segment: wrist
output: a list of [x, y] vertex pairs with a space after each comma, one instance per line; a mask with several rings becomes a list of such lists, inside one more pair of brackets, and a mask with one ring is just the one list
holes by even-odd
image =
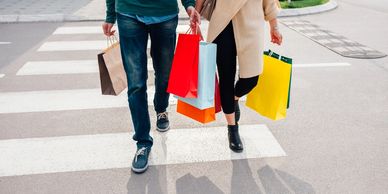
[[276, 25], [272, 26], [271, 27], [271, 31], [278, 31], [279, 29], [280, 28]]
[[195, 7], [190, 5], [190, 7], [189, 5], [186, 9], [187, 13], [189, 10], [194, 10], [195, 8]]

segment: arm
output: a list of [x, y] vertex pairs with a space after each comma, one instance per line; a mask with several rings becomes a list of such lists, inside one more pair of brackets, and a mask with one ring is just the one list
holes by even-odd
[[277, 14], [279, 10], [276, 0], [263, 0], [263, 9], [266, 22], [267, 21], [268, 21], [270, 26], [271, 42], [276, 44], [281, 45], [282, 41], [282, 36], [280, 32], [279, 31], [277, 18]]
[[115, 2], [115, 0], [106, 0], [106, 8], [107, 6], [106, 17], [105, 21], [102, 25], [103, 31], [106, 36], [110, 36], [114, 34], [115, 32], [115, 30], [112, 31], [112, 28], [116, 20]]
[[115, 0], [106, 0], [106, 9], [107, 7], [106, 14], [106, 18], [105, 22], [114, 24], [116, 19], [115, 2]]
[[279, 11], [279, 9], [276, 2], [278, 1], [276, 0], [263, 0], [263, 6], [264, 16], [266, 21], [271, 21], [271, 20], [276, 18]]
[[196, 1], [194, 0], [181, 0], [181, 1], [185, 8], [188, 15], [189, 15], [190, 19], [190, 26], [192, 30], [197, 29], [199, 29], [195, 27], [200, 24], [200, 15], [198, 11], [194, 8], [196, 5]]
[[273, 19], [269, 21], [270, 26], [271, 42], [275, 44], [281, 45], [282, 43], [282, 35], [279, 30], [278, 23], [276, 18]]

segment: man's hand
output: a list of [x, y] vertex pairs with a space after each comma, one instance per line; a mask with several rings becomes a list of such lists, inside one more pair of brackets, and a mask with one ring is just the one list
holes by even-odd
[[103, 31], [105, 35], [109, 37], [110, 36], [114, 35], [115, 31], [114, 29], [112, 32], [112, 28], [114, 24], [105, 22], [102, 24]]
[[198, 11], [196, 11], [196, 10], [193, 6], [189, 6], [186, 11], [190, 18], [190, 26], [193, 32], [196, 32], [200, 24], [200, 15]]

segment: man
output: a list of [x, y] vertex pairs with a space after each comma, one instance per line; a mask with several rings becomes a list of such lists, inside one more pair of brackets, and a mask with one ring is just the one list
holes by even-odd
[[[159, 132], [166, 132], [169, 128], [169, 122], [167, 110], [170, 95], [166, 92], [176, 43], [176, 31], [178, 20], [178, 7], [177, 0], [106, 0], [107, 12], [105, 21], [102, 26], [105, 36], [111, 36], [116, 32], [112, 30], [113, 25], [117, 19], [119, 34], [122, 59], [127, 76], [128, 86], [128, 101], [135, 132], [133, 138], [137, 143], [137, 151], [132, 162], [132, 170], [137, 173], [142, 173], [148, 169], [148, 158], [153, 144], [153, 140], [149, 133], [150, 131], [150, 119], [148, 110], [147, 95], [147, 48], [148, 36], [151, 40], [151, 55], [155, 72], [155, 93], [153, 102], [157, 117], [156, 127]], [[200, 17], [197, 11], [195, 11], [195, 0], [181, 0], [190, 18], [191, 26], [195, 25], [200, 22]]]

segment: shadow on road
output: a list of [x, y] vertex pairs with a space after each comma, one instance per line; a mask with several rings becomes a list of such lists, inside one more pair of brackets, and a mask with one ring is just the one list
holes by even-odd
[[149, 167], [148, 169], [145, 173], [141, 174], [136, 174], [132, 172], [131, 176], [127, 184], [127, 186], [128, 194], [145, 194], [147, 193], [152, 194], [156, 193], [158, 194], [167, 193], [167, 183], [166, 170], [166, 166], [161, 166], [157, 168], [155, 167]]
[[[233, 194], [248, 193], [263, 194], [261, 193], [272, 194], [287, 194], [291, 193], [300, 194], [316, 194], [312, 185], [290, 174], [267, 165], [261, 168], [257, 171], [258, 177], [253, 174], [247, 160], [234, 160], [232, 163], [233, 172], [230, 183], [231, 185], [231, 189], [229, 193]], [[132, 173], [130, 178], [127, 184], [128, 194], [152, 194], [157, 193], [159, 194], [168, 193], [167, 185], [166, 166], [161, 166], [157, 167], [150, 167], [145, 173], [140, 175]], [[195, 177], [190, 173], [188, 173], [176, 180], [176, 194], [197, 194], [204, 193], [220, 194], [225, 193], [206, 176]], [[219, 178], [223, 179], [226, 177], [221, 177]], [[257, 185], [261, 183], [261, 186]]]
[[233, 172], [231, 180], [231, 194], [252, 193], [262, 194], [259, 187], [255, 181], [255, 180], [250, 167], [248, 163], [248, 160], [233, 160], [232, 163]]
[[282, 171], [275, 169], [272, 168], [268, 165], [265, 166], [258, 170], [258, 174], [262, 184], [267, 194], [280, 194], [278, 193], [286, 194], [290, 193], [303, 194], [315, 194], [315, 192], [312, 186], [308, 183], [304, 181], [299, 179], [294, 176]]
[[176, 193], [179, 194], [191, 194], [206, 193], [217, 194], [221, 194], [223, 193], [208, 177], [204, 176], [199, 177], [197, 178], [190, 174], [187, 174], [180, 178], [176, 181]]
[[[233, 194], [250, 193], [260, 194], [264, 193], [269, 194], [289, 194], [293, 193], [298, 194], [314, 194], [316, 193], [312, 185], [290, 174], [267, 165], [261, 168], [257, 171], [258, 177], [253, 174], [247, 160], [234, 160], [232, 163], [233, 172], [230, 183], [231, 185], [231, 189], [229, 193]], [[127, 185], [128, 194], [156, 194], [168, 193], [167, 185], [166, 166], [153, 167], [152, 165], [145, 173], [140, 175], [132, 173]], [[179, 194], [220, 194], [225, 193], [216, 185], [206, 176], [195, 177], [190, 173], [188, 173], [176, 180], [176, 193]], [[220, 179], [225, 179], [225, 177], [220, 177]]]

